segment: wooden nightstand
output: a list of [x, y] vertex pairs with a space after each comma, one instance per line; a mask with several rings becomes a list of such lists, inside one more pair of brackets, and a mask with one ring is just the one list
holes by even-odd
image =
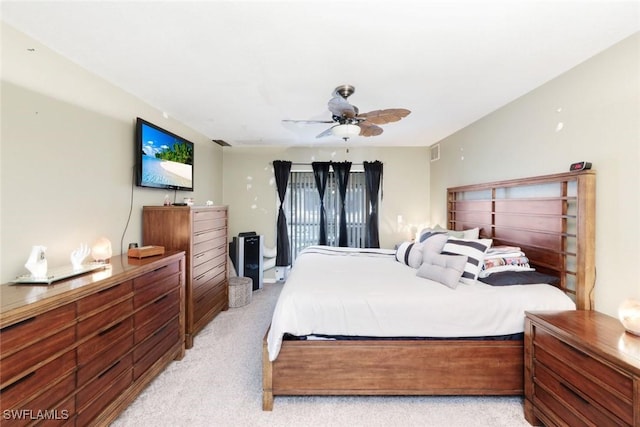
[[524, 411], [526, 420], [533, 425], [543, 423], [548, 426], [569, 425], [607, 426], [611, 425], [640, 426], [640, 338], [626, 332], [618, 319], [593, 311], [578, 311], [526, 313], [525, 334], [525, 392]]

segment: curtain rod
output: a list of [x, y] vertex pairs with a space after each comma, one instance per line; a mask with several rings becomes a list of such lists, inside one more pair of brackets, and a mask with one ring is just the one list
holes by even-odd
[[[292, 166], [300, 166], [298, 165], [310, 166], [313, 164], [311, 163], [306, 163], [292, 162]], [[356, 163], [352, 162], [352, 165], [356, 165], [363, 166], [363, 163]], [[342, 163], [340, 162], [335, 162], [338, 163]], [[329, 162], [331, 162], [330, 160]], [[272, 165], [272, 162], [271, 163]]]
[[[292, 165], [307, 165], [309, 166], [313, 164], [311, 163], [302, 163], [292, 162]], [[352, 163], [352, 165], [363, 165], [363, 163]], [[335, 162], [338, 163], [342, 163], [340, 162]], [[329, 162], [331, 162], [330, 160]]]

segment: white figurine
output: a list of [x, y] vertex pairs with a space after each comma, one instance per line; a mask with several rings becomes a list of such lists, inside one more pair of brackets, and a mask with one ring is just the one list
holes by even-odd
[[70, 255], [70, 259], [72, 266], [74, 270], [78, 270], [82, 268], [82, 264], [84, 259], [90, 254], [90, 250], [87, 244], [81, 244], [80, 247], [72, 251]]
[[34, 279], [39, 279], [47, 277], [47, 269], [48, 271], [46, 256], [46, 246], [37, 245], [33, 246], [29, 257], [25, 265], [25, 266], [29, 271]]

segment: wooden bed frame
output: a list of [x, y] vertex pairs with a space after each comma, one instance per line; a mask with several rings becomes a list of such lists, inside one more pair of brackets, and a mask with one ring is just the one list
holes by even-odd
[[[275, 395], [523, 395], [523, 341], [460, 340], [328, 341], [284, 341], [276, 361], [269, 362], [266, 335], [263, 340], [263, 410], [272, 410]], [[583, 171], [457, 187], [448, 189], [448, 229], [460, 230], [480, 227], [480, 236], [494, 239], [494, 245], [515, 245], [523, 249], [536, 269], [560, 277], [559, 287], [575, 300], [578, 309], [593, 309], [593, 290], [595, 279], [595, 171]]]

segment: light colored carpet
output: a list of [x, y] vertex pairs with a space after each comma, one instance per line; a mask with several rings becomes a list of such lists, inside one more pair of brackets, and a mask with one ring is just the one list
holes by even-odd
[[261, 375], [261, 341], [270, 321], [275, 302], [282, 288], [282, 284], [265, 284], [262, 290], [254, 291], [251, 304], [243, 307], [230, 309], [217, 316], [195, 339], [194, 347], [188, 351], [182, 361], [174, 362], [146, 388], [138, 398], [111, 426], [117, 427], [176, 426], [202, 427], [219, 426], [423, 426], [503, 426], [508, 427], [529, 426], [523, 416], [522, 399], [518, 397], [285, 397], [275, 397], [273, 412], [262, 412]]

